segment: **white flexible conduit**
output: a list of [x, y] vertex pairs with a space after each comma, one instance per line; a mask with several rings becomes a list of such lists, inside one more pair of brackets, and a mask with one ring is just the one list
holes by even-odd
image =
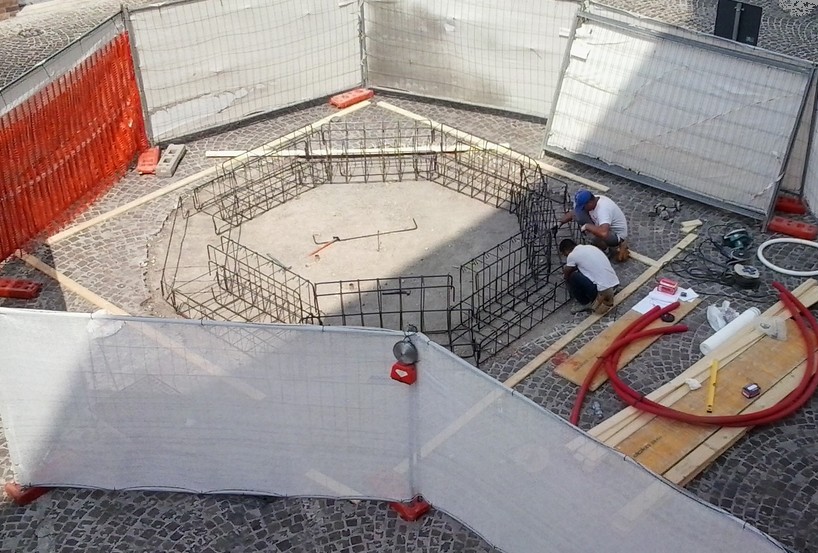
[[757, 256], [761, 263], [772, 270], [786, 275], [800, 277], [809, 277], [818, 276], [818, 269], [806, 271], [798, 271], [781, 268], [773, 264], [764, 257], [763, 250], [770, 245], [779, 244], [798, 244], [814, 248], [818, 248], [818, 242], [808, 240], [793, 238], [778, 238], [766, 241], [759, 246], [757, 252]]

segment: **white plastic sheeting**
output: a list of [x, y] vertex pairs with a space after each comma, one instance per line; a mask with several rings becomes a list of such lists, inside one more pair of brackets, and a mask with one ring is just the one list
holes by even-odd
[[404, 337], [401, 333], [377, 330], [146, 319], [0, 308], [0, 333], [4, 338], [4, 362], [0, 367], [0, 410], [16, 479], [22, 484], [79, 486], [111, 489], [134, 488], [319, 496], [406, 499], [419, 492], [436, 507], [462, 521], [500, 549], [520, 553], [605, 551], [609, 553], [770, 552], [783, 550], [767, 536], [661, 480], [418, 334], [412, 339], [419, 349], [419, 380], [412, 387], [389, 379], [393, 344]]
[[579, 15], [581, 23], [576, 30], [546, 140], [546, 149], [600, 166], [651, 185], [757, 217], [768, 214], [809, 81], [809, 68], [799, 63], [740, 55], [731, 48], [719, 49], [704, 43], [591, 15]]
[[490, 0], [364, 0], [368, 83], [372, 86], [405, 91], [410, 93], [544, 117], [549, 114], [569, 34], [579, 3], [559, 0], [517, 0], [512, 4]]
[[136, 65], [141, 82], [151, 139], [163, 141], [220, 126], [358, 86], [361, 82], [361, 54], [358, 27], [358, 8], [355, 2], [339, 2], [335, 0], [246, 0], [239, 2], [224, 2], [217, 0], [201, 0], [148, 7], [129, 13], [137, 52]]
[[0, 89], [0, 116], [5, 114], [31, 97], [47, 85], [69, 72], [93, 54], [115, 39], [125, 28], [122, 16], [118, 14], [99, 25], [52, 56], [40, 63], [24, 75]]

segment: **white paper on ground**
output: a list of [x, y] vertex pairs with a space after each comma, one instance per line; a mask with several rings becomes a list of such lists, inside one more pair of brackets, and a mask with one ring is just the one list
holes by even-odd
[[[646, 313], [655, 306], [664, 307], [676, 301], [689, 302], [700, 296], [691, 288], [679, 288], [674, 295], [667, 294], [654, 289], [648, 295], [631, 308], [641, 314]], [[685, 295], [682, 297], [683, 291]]]

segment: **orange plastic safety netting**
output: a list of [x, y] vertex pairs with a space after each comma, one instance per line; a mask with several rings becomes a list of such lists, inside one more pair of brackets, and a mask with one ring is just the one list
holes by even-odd
[[59, 227], [88, 205], [122, 176], [139, 151], [148, 147], [138, 88], [136, 83], [128, 35], [123, 33], [55, 81], [0, 118], [0, 261], [42, 233]]

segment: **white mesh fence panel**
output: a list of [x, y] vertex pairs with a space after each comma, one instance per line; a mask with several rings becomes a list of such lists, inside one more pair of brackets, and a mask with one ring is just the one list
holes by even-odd
[[[711, 46], [723, 51], [729, 50], [744, 55], [750, 55], [757, 59], [799, 67], [808, 72], [812, 66], [809, 62], [713, 35], [696, 32], [626, 12], [619, 9], [590, 2], [587, 6], [587, 12], [639, 27], [694, 40], [699, 44]], [[801, 192], [809, 135], [812, 119], [808, 106], [799, 122], [795, 140], [779, 188], [799, 195]], [[813, 96], [808, 96], [806, 106], [812, 105]], [[810, 94], [815, 95], [814, 83]]]
[[[612, 553], [783, 551], [774, 541], [736, 519], [678, 490], [418, 334], [413, 340], [419, 351], [418, 382], [410, 387], [389, 379], [393, 346], [403, 334], [378, 330], [125, 318], [0, 308], [0, 329], [6, 345], [0, 372], [0, 409], [16, 479], [22, 484], [63, 485], [112, 489], [133, 488], [319, 496], [406, 499], [419, 492], [436, 507], [462, 521], [500, 549], [520, 553], [605, 551]], [[47, 332], [49, 347], [37, 347]]]
[[595, 442], [562, 419], [506, 388], [456, 357], [442, 353], [435, 358], [434, 373], [427, 369], [420, 374], [418, 458], [416, 482], [428, 502], [465, 522], [498, 548], [517, 553], [556, 551], [563, 553], [586, 553], [594, 551], [639, 553], [769, 551], [783, 551], [770, 538], [723, 512], [678, 490], [608, 447]]
[[490, 0], [364, 0], [368, 85], [544, 117], [548, 115], [557, 83], [568, 34], [578, 8], [578, 3], [554, 0], [518, 0], [512, 4]]
[[813, 108], [815, 117], [813, 121], [812, 135], [810, 141], [810, 147], [804, 183], [804, 196], [813, 214], [818, 213], [818, 98]]
[[[412, 389], [389, 379], [393, 345], [402, 335], [395, 332], [190, 322], [173, 320], [93, 317], [89, 315], [1, 310], [0, 334], [11, 340], [0, 374], [0, 415], [5, 426], [16, 477], [20, 482], [115, 489], [144, 487], [208, 492], [231, 490], [288, 495], [387, 497], [403, 499], [411, 496], [406, 477], [388, 480], [380, 477], [408, 455], [409, 405]], [[47, 330], [50, 337], [48, 347], [31, 348]]]
[[133, 10], [130, 14], [130, 24], [133, 30], [137, 70], [141, 80], [151, 138], [155, 140], [167, 140], [217, 127], [331, 94], [360, 84], [362, 77], [357, 3], [332, 0], [247, 0], [240, 2], [224, 2], [217, 0], [197, 0]]
[[575, 35], [546, 140], [546, 149], [587, 162], [664, 189], [757, 217], [765, 215], [770, 207], [809, 81], [809, 68], [801, 64], [755, 58], [667, 34], [638, 28], [596, 16], [582, 16]]

